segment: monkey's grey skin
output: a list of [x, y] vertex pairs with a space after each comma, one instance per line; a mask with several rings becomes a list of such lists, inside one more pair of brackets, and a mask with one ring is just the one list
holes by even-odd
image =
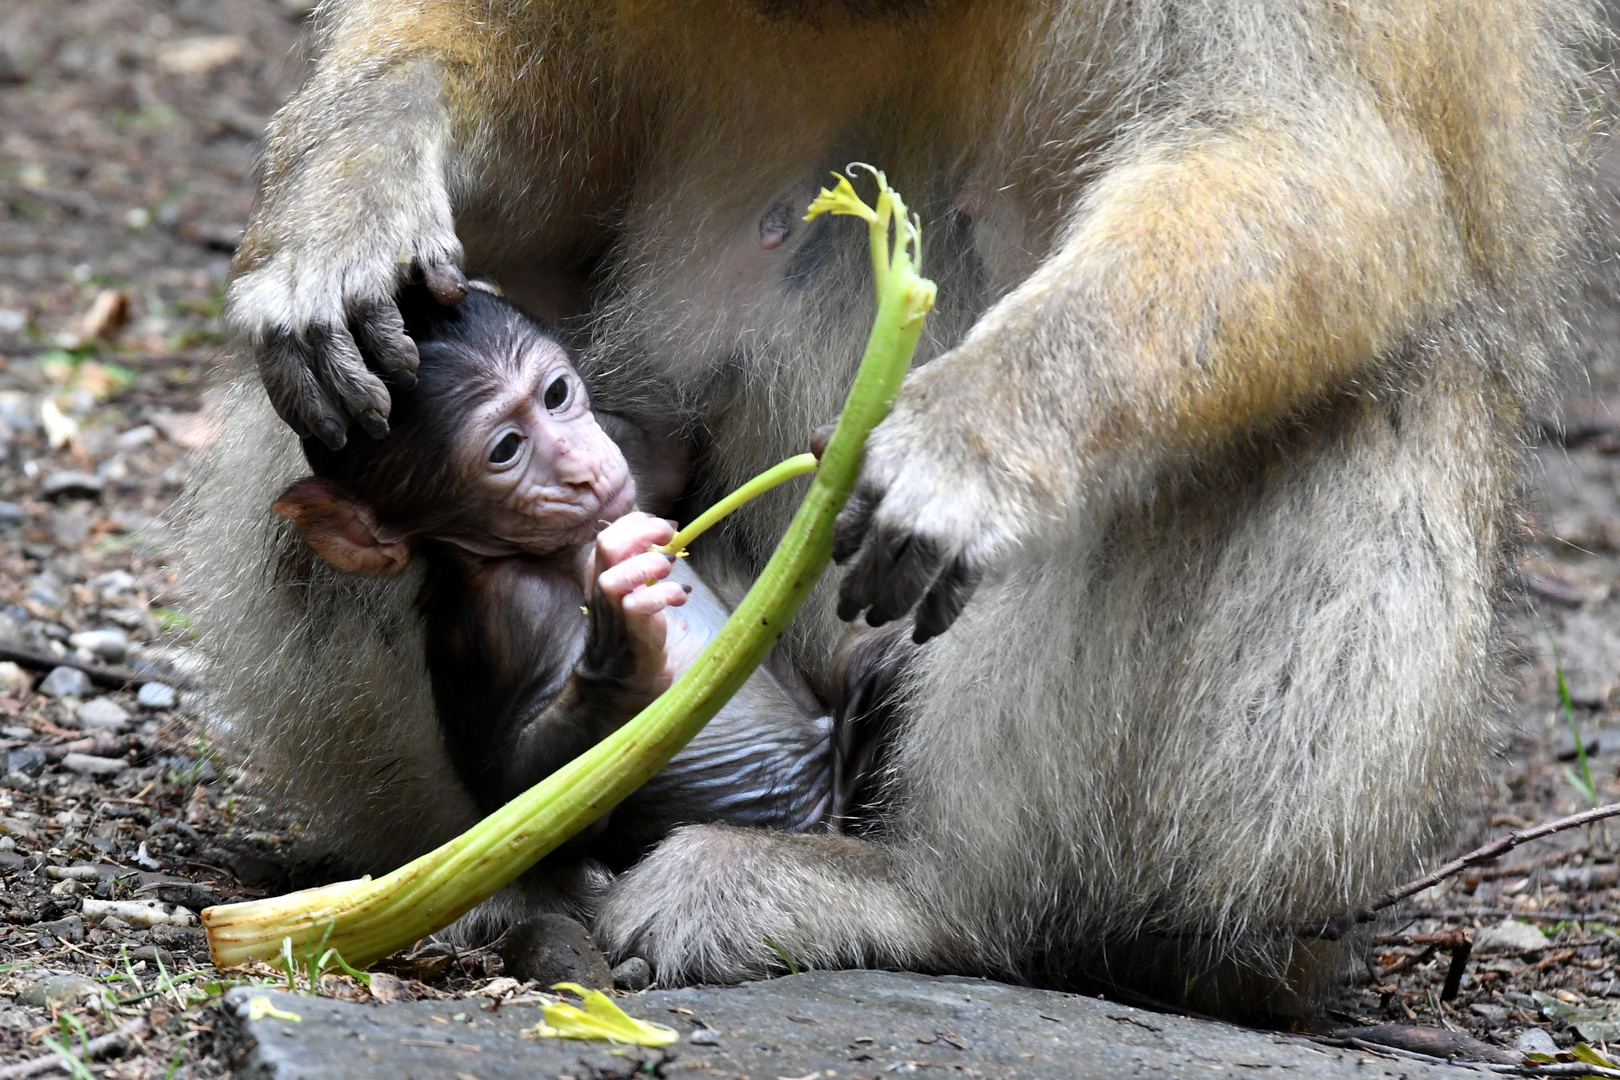
[[[1583, 52], [1595, 25], [1577, 0], [1215, 0], [951, 0], [906, 4], [352, 0], [322, 9], [324, 60], [269, 133], [265, 188], [227, 297], [231, 323], [304, 425], [380, 409], [372, 396], [344, 389], [344, 349], [291, 354], [276, 341], [378, 311], [412, 259], [493, 273], [523, 300], [576, 321], [597, 400], [643, 427], [662, 422], [691, 444], [693, 508], [790, 453], [837, 410], [871, 318], [863, 227], [798, 218], [828, 169], [858, 158], [881, 164], [925, 219], [925, 261], [942, 297], [917, 371], [868, 445], [856, 507], [843, 519], [844, 609], [902, 619], [920, 595], [931, 634], [980, 581], [956, 622], [911, 659], [887, 774], [888, 808], [870, 839], [791, 837], [707, 827], [681, 832], [613, 887], [596, 932], [614, 952], [648, 957], [661, 980], [734, 980], [778, 966], [765, 937], [814, 966], [870, 963], [1061, 981], [1093, 973], [1231, 1014], [1306, 1007], [1331, 979], [1337, 952], [1289, 935], [1401, 880], [1472, 788], [1496, 677], [1497, 603], [1510, 578], [1524, 412], [1564, 348], [1561, 305], [1582, 245]], [[242, 671], [220, 706], [283, 758], [282, 780], [320, 793], [335, 752], [385, 763], [334, 841], [384, 863], [465, 823], [455, 804], [428, 811], [442, 765], [425, 727], [404, 592], [302, 584], [263, 512], [292, 440], [247, 392], [227, 424], [216, 487], [203, 493], [212, 579], [233, 588], [207, 624]], [[710, 580], [745, 582], [778, 537], [793, 499], [755, 505], [696, 556]], [[833, 584], [817, 593], [784, 647], [822, 692], [837, 627]]]

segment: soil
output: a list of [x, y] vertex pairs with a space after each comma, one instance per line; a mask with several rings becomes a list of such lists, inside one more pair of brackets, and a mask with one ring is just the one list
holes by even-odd
[[[233, 982], [289, 979], [271, 968], [215, 973], [193, 914], [208, 904], [266, 894], [287, 885], [289, 830], [273, 828], [203, 732], [184, 583], [170, 563], [173, 529], [167, 514], [210, 435], [207, 388], [219, 354], [218, 308], [229, 257], [249, 212], [255, 140], [302, 73], [305, 0], [15, 0], [0, 6], [0, 890], [0, 1063], [48, 1055], [113, 1032], [132, 1033], [89, 1070], [105, 1077], [217, 1076], [230, 1067], [213, 1042], [219, 997]], [[1522, 599], [1514, 611], [1515, 692], [1477, 809], [1453, 841], [1459, 852], [1502, 832], [1620, 798], [1620, 302], [1594, 283], [1578, 371], [1546, 418], [1547, 443], [1539, 449]], [[1329, 1014], [1334, 1025], [1367, 1034], [1357, 1043], [1465, 1046], [1465, 1036], [1503, 1047], [1539, 1028], [1558, 1045], [1620, 1043], [1620, 821], [1542, 840], [1421, 894], [1383, 925], [1358, 978]], [[385, 984], [391, 997], [522, 994], [494, 955], [424, 947]], [[368, 992], [352, 978], [325, 976], [317, 990], [362, 1001]], [[1473, 942], [1454, 996], [1443, 995], [1457, 942]], [[95, 901], [142, 905], [97, 920]], [[1419, 1025], [1419, 1035], [1387, 1035], [1390, 1024]], [[73, 670], [92, 673], [93, 685], [71, 686]]]

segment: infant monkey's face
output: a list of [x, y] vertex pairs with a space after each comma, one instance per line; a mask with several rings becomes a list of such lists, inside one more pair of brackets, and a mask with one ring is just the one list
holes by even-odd
[[[613, 521], [633, 508], [636, 491], [620, 448], [597, 426], [584, 385], [558, 344], [540, 341], [516, 358], [516, 375], [471, 413], [462, 446], [466, 460], [458, 464], [478, 505], [469, 516], [479, 529], [533, 554], [545, 554], [592, 540], [601, 521]], [[475, 551], [480, 547], [476, 536], [456, 540]]]

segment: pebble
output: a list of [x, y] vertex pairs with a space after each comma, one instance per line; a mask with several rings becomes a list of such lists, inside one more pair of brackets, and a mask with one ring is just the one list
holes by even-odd
[[75, 471], [62, 471], [53, 474], [44, 481], [40, 489], [43, 497], [50, 499], [65, 497], [98, 498], [104, 489], [105, 483], [102, 478], [90, 473]]
[[83, 727], [107, 730], [117, 733], [127, 729], [130, 719], [130, 713], [108, 697], [99, 697], [83, 703], [75, 711], [76, 718]]
[[22, 773], [30, 777], [37, 777], [43, 772], [47, 761], [44, 751], [41, 747], [30, 745], [9, 750], [6, 757], [6, 771]]
[[109, 758], [80, 753], [68, 753], [61, 761], [65, 768], [83, 775], [98, 777], [113, 776], [127, 768], [129, 764], [126, 760], [119, 758]]
[[705, 1045], [709, 1046], [718, 1045], [720, 1041], [720, 1035], [717, 1030], [710, 1028], [699, 1028], [691, 1033], [687, 1041], [694, 1045]]
[[33, 680], [18, 664], [8, 661], [0, 662], [0, 696], [23, 697], [29, 692]]
[[[16, 997], [17, 1004], [40, 1007], [67, 1002], [76, 1002], [85, 998], [100, 997], [103, 989], [102, 985], [84, 976], [68, 974], [46, 976], [22, 990]], [[50, 924], [39, 924], [41, 928]]]
[[1474, 951], [1478, 953], [1499, 952], [1531, 953], [1545, 950], [1550, 945], [1547, 938], [1538, 928], [1510, 918], [1500, 924], [1480, 928], [1474, 934]]
[[639, 992], [647, 989], [651, 982], [651, 972], [649, 964], [643, 958], [633, 957], [612, 968], [611, 976], [615, 989], [630, 992]]
[[5, 532], [25, 522], [29, 516], [26, 510], [18, 504], [7, 501], [0, 501], [0, 532]]
[[158, 710], [174, 708], [176, 703], [176, 694], [173, 688], [163, 682], [149, 682], [140, 687], [137, 696], [138, 704], [144, 708]]
[[157, 436], [157, 429], [151, 424], [142, 424], [120, 434], [115, 440], [118, 447], [126, 450], [133, 449], [153, 443]]
[[33, 929], [61, 940], [78, 944], [84, 941], [84, 926], [82, 918], [76, 914], [61, 919], [33, 924]]
[[123, 630], [109, 627], [95, 630], [72, 634], [68, 640], [73, 649], [86, 649], [100, 659], [112, 663], [122, 662], [128, 656], [129, 640]]
[[48, 696], [57, 697], [79, 696], [89, 693], [92, 687], [89, 677], [83, 672], [75, 668], [60, 666], [53, 669], [38, 686], [39, 692]]
[[35, 780], [24, 773], [9, 770], [0, 780], [0, 787], [21, 791], [32, 791], [36, 785]]
[[1534, 1053], [1556, 1056], [1561, 1050], [1547, 1030], [1537, 1027], [1530, 1027], [1518, 1034], [1514, 1041], [1514, 1050], [1524, 1055]]

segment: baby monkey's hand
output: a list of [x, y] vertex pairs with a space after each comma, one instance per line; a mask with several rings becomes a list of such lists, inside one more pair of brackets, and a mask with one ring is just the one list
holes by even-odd
[[596, 539], [592, 571], [596, 578], [591, 607], [591, 629], [584, 662], [620, 681], [624, 688], [649, 700], [670, 686], [676, 671], [665, 646], [669, 629], [665, 609], [685, 604], [687, 587], [666, 580], [672, 565], [671, 557], [652, 549], [668, 543], [676, 535], [672, 523], [641, 512], [631, 512], [608, 526]]

